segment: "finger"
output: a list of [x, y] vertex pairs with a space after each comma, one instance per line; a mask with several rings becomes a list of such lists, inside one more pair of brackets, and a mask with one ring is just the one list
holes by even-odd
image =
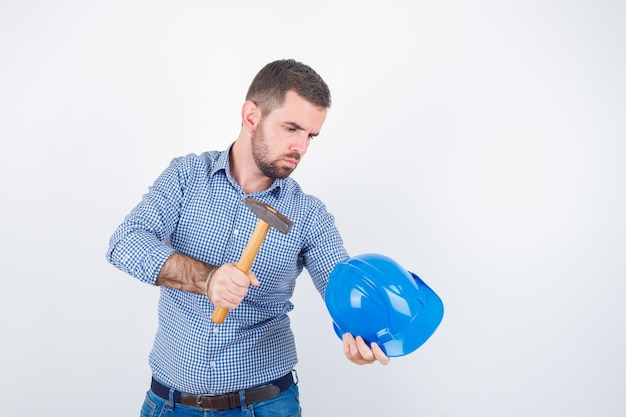
[[237, 289], [241, 289], [243, 288], [247, 289], [251, 283], [251, 280], [248, 274], [237, 270], [238, 271], [234, 271], [230, 277], [231, 282], [232, 282]]
[[225, 289], [220, 290], [222, 291], [216, 291], [212, 296], [211, 300], [214, 304], [231, 310], [237, 307], [241, 301], [241, 297]]
[[357, 344], [357, 340], [349, 333], [346, 333], [343, 338], [344, 344], [344, 353], [347, 359], [354, 363], [358, 365], [362, 365], [374, 362], [372, 360], [369, 361], [364, 359], [361, 353]]
[[247, 287], [243, 288], [238, 287], [231, 282], [227, 282], [220, 286], [216, 284], [209, 293], [209, 299], [215, 304], [231, 310], [237, 307], [247, 292]]
[[353, 360], [353, 358], [354, 354], [358, 352], [358, 349], [356, 348], [355, 341], [353, 337], [350, 333], [345, 333], [342, 337], [344, 350], [344, 354], [348, 359]]
[[356, 345], [360, 354], [364, 361], [368, 363], [374, 362], [375, 358], [375, 357], [370, 348], [361, 336], [357, 336], [356, 339]]
[[216, 296], [210, 301], [217, 306], [222, 307], [229, 310], [232, 310], [236, 308], [238, 304], [231, 302], [228, 298], [224, 297]]
[[387, 365], [390, 361], [391, 359], [387, 356], [385, 354], [381, 348], [379, 347], [377, 343], [373, 342], [371, 345], [371, 349], [373, 354], [377, 361], [378, 361], [383, 365]]
[[349, 337], [351, 337], [352, 336], [348, 333], [344, 333], [342, 336], [343, 347], [344, 355], [348, 356], [350, 350], [349, 345]]

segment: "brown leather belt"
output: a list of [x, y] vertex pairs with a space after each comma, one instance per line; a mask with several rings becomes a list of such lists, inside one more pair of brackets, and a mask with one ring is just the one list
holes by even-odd
[[[174, 390], [174, 402], [186, 406], [198, 408], [202, 410], [227, 410], [241, 406], [240, 395], [239, 391], [218, 395], [203, 394], [197, 395], [184, 393]], [[250, 389], [244, 391], [245, 395], [244, 400], [246, 404], [251, 404], [256, 402], [268, 400], [276, 397], [283, 391], [290, 387], [294, 383], [292, 372], [266, 385]], [[151, 389], [155, 394], [165, 400], [169, 399], [169, 393], [170, 389], [152, 378]]]

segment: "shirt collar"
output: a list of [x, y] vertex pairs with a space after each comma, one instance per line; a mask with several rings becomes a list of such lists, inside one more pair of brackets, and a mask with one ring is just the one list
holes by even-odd
[[[231, 175], [230, 168], [230, 151], [233, 145], [231, 144], [228, 148], [220, 153], [210, 172], [210, 176], [213, 177], [218, 171], [223, 170], [231, 183], [238, 185]], [[266, 190], [265, 190], [260, 193], [270, 193], [276, 196], [279, 196], [281, 191], [285, 184], [286, 179], [278, 178], [273, 181], [271, 186]]]
[[214, 174], [223, 169], [226, 173], [228, 178], [231, 178], [229, 166], [229, 155], [232, 144], [229, 148], [224, 151], [220, 152], [220, 153], [211, 170], [209, 174], [213, 178]]

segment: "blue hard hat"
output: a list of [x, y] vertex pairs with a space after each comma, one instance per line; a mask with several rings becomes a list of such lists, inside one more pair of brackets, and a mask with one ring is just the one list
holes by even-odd
[[389, 257], [377, 254], [362, 254], [348, 259], [336, 265], [330, 276], [325, 295], [325, 303], [334, 322], [334, 329], [339, 337], [348, 332], [355, 336], [361, 336], [369, 344], [375, 341], [389, 357], [401, 356], [411, 353], [421, 346], [435, 332], [443, 317], [443, 304], [438, 295], [416, 275], [406, 270]]

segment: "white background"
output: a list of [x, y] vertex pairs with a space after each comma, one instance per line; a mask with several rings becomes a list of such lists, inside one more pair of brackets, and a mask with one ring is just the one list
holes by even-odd
[[147, 360], [154, 332], [158, 291], [111, 267], [104, 258], [111, 233], [174, 156], [228, 147], [239, 131], [239, 110], [251, 79], [264, 64], [278, 58], [295, 58], [314, 67], [330, 85], [334, 100], [327, 122], [294, 175], [306, 191], [323, 199], [334, 214], [351, 255], [374, 251], [391, 257], [422, 277], [443, 299], [447, 312], [439, 329], [420, 349], [389, 364], [359, 367], [346, 361], [323, 303], [305, 272], [299, 279], [292, 319], [299, 351], [301, 400], [306, 416], [508, 416], [617, 416], [626, 413], [625, 307], [626, 180], [626, 3], [619, 1], [315, 1], [215, 2], [205, 1], [1, 1], [0, 6], [0, 117], [2, 196], [0, 322], [0, 415], [137, 416], [150, 376]]

